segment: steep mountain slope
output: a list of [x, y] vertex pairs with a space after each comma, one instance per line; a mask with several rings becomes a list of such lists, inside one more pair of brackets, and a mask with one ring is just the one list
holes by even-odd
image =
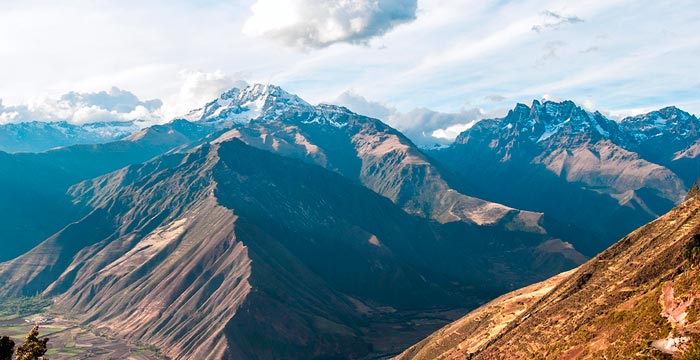
[[145, 129], [123, 140], [106, 144], [78, 145], [35, 154], [31, 153], [9, 154], [0, 152], [0, 187], [3, 191], [0, 201], [0, 209], [3, 215], [0, 219], [0, 243], [5, 251], [0, 252], [0, 261], [6, 261], [27, 251], [69, 223], [84, 215], [86, 210], [74, 206], [66, 193], [70, 186], [80, 181], [110, 172], [127, 165], [141, 162], [204, 137], [210, 132], [208, 127], [183, 121], [176, 121], [170, 124]]
[[475, 196], [494, 200], [513, 206], [542, 212], [564, 224], [592, 231], [598, 235], [598, 241], [587, 244], [575, 243], [576, 247], [588, 254], [595, 254], [615, 239], [670, 209], [681, 200], [687, 188], [674, 172], [663, 166], [650, 161], [634, 151], [637, 146], [633, 136], [614, 122], [597, 113], [589, 113], [569, 101], [540, 103], [536, 101], [530, 106], [519, 104], [503, 119], [483, 120], [461, 134], [450, 148], [431, 152], [437, 159], [466, 178]]
[[[74, 186], [70, 192], [74, 202], [93, 210], [21, 257], [0, 265], [0, 294], [9, 295], [42, 293], [56, 297], [56, 307], [117, 335], [159, 346], [174, 359], [207, 357], [240, 358], [356, 358], [383, 351], [372, 347], [371, 327], [376, 316], [385, 319], [400, 316], [402, 311], [440, 307], [471, 306], [498, 293], [511, 281], [531, 281], [543, 274], [538, 270], [531, 270], [537, 259], [517, 249], [536, 247], [544, 238], [512, 231], [508, 250], [466, 239], [483, 235], [483, 227], [455, 229], [408, 214], [388, 200], [328, 170], [252, 148], [235, 139], [195, 148], [190, 152], [168, 154]], [[504, 262], [502, 257], [522, 260]]]
[[35, 122], [14, 123], [0, 125], [0, 151], [11, 153], [20, 152], [43, 152], [54, 148], [82, 144], [98, 144], [116, 141], [128, 136], [146, 127], [146, 123], [141, 121], [109, 122], [99, 122], [80, 125], [76, 125], [65, 122]]
[[[582, 359], [650, 357], [662, 358], [663, 354], [678, 354], [690, 344], [700, 341], [700, 323], [697, 300], [700, 296], [700, 273], [698, 253], [700, 253], [700, 200], [696, 197], [688, 200], [660, 218], [636, 230], [602, 253], [562, 279], [550, 279], [558, 285], [544, 295], [531, 294], [539, 298], [506, 326], [486, 342], [467, 347], [469, 339], [479, 334], [478, 324], [472, 320], [477, 316], [488, 316], [490, 309], [506, 306], [517, 293], [507, 295], [446, 328], [402, 354], [401, 359], [422, 359], [428, 351], [441, 355], [433, 358], [512, 359], [530, 358], [545, 359]], [[537, 288], [518, 291], [524, 293]]]
[[544, 232], [540, 225], [541, 214], [520, 211], [509, 207], [468, 196], [453, 187], [450, 174], [436, 166], [409, 140], [399, 132], [378, 120], [355, 114], [345, 108], [328, 105], [313, 106], [275, 86], [257, 84], [242, 90], [233, 89], [201, 109], [190, 114], [188, 118], [202, 122], [227, 122], [233, 125], [234, 129], [223, 135], [223, 139], [238, 138], [253, 146], [320, 165], [355, 180], [376, 192], [389, 198], [410, 213], [431, 218], [442, 222], [463, 221], [480, 225], [500, 224], [515, 228], [538, 232]]

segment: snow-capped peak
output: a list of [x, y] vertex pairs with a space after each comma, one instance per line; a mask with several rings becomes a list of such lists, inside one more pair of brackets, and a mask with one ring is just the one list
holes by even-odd
[[254, 84], [242, 89], [234, 88], [223, 93], [216, 99], [208, 103], [203, 107], [190, 112], [184, 118], [191, 121], [198, 121], [215, 122], [224, 121], [238, 123], [246, 123], [254, 119], [274, 117], [285, 111], [296, 110], [301, 111], [306, 110], [312, 106], [295, 95], [287, 92], [278, 86], [266, 84]]
[[534, 100], [531, 107], [528, 108], [529, 112], [527, 120], [524, 124], [520, 124], [521, 127], [527, 127], [530, 134], [529, 138], [538, 143], [546, 140], [559, 133], [569, 136], [578, 136], [584, 134], [595, 137], [610, 138], [615, 126], [613, 122], [598, 113], [591, 113], [576, 105], [573, 101], [567, 100], [557, 102], [548, 100], [543, 102]]
[[621, 127], [633, 137], [637, 142], [641, 142], [656, 137], [664, 135], [669, 135], [681, 139], [691, 137], [695, 137], [700, 131], [700, 121], [694, 116], [673, 106], [644, 114], [626, 118], [620, 121]]
[[[472, 129], [467, 131], [477, 134], [481, 132], [488, 134], [496, 132], [499, 138], [536, 143], [563, 142], [578, 143], [588, 141], [597, 141], [597, 139], [610, 139], [616, 141], [625, 141], [623, 136], [620, 132], [616, 123], [606, 118], [602, 114], [589, 112], [569, 100], [559, 101], [544, 100], [541, 102], [535, 99], [530, 106], [519, 103], [502, 119], [483, 120], [475, 125]], [[460, 138], [464, 141], [465, 135]]]

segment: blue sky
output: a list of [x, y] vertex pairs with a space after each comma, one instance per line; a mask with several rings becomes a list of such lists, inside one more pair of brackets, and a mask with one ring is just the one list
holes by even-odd
[[[460, 125], [485, 114], [496, 114], [518, 103], [543, 98], [569, 98], [590, 109], [600, 109], [615, 116], [638, 113], [672, 104], [699, 115], [700, 111], [700, 8], [695, 1], [669, 1], [591, 0], [587, 1], [351, 0], [174, 0], [133, 1], [75, 0], [64, 2], [40, 0], [0, 1], [0, 107], [49, 112], [54, 108], [74, 109], [58, 100], [64, 93], [109, 91], [113, 86], [135, 93], [140, 99], [162, 99], [163, 105], [156, 117], [167, 118], [187, 111], [240, 81], [275, 83], [311, 102], [338, 102], [375, 115], [385, 114], [395, 126], [422, 121], [427, 113], [432, 120], [436, 112], [453, 114], [453, 119], [439, 124]], [[407, 117], [417, 111], [424, 117]]]

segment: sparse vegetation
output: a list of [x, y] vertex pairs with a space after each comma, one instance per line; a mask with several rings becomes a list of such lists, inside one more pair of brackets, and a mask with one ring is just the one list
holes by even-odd
[[700, 261], [700, 234], [695, 234], [687, 244], [684, 248], [683, 253], [684, 258], [688, 261], [691, 266], [696, 266]]
[[51, 300], [38, 296], [32, 297], [18, 297], [6, 299], [0, 301], [0, 318], [11, 316], [26, 316], [38, 313], [44, 310], [44, 309], [52, 304]]

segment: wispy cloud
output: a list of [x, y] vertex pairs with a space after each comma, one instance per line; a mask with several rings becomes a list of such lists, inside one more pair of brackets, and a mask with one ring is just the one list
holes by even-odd
[[550, 10], [546, 10], [541, 13], [542, 15], [542, 22], [539, 23], [532, 26], [532, 30], [539, 33], [545, 30], [555, 30], [564, 25], [580, 23], [584, 22], [584, 20], [576, 16], [565, 16]]

